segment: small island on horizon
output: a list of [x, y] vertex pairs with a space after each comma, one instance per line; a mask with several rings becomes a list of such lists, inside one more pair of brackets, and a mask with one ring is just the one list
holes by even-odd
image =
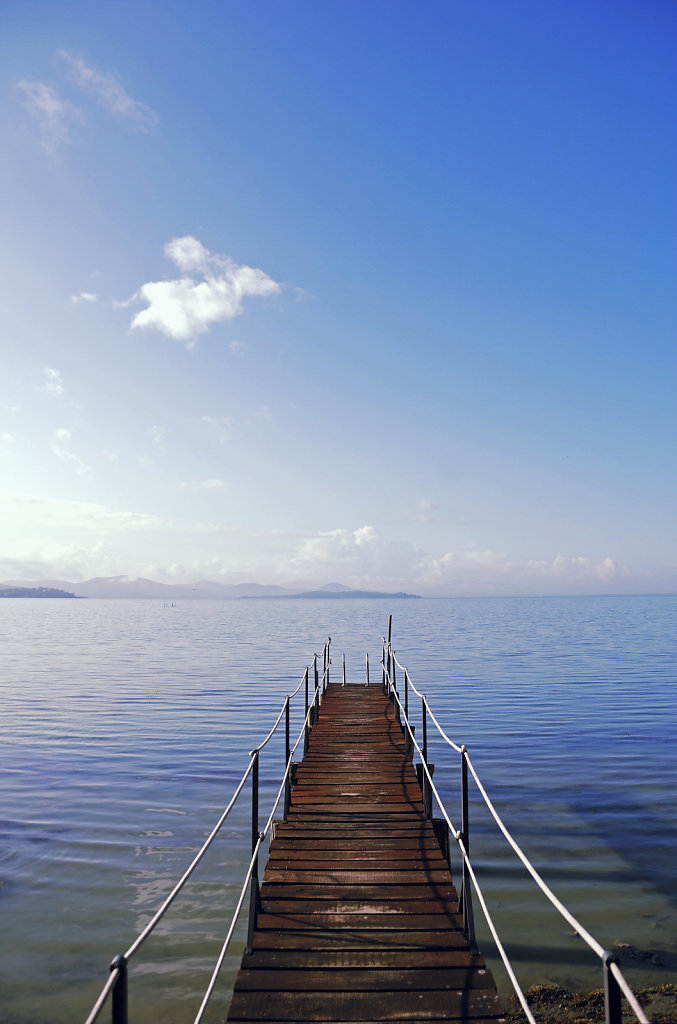
[[0, 598], [56, 598], [81, 599], [78, 595], [57, 588], [38, 586], [40, 587], [29, 587], [11, 586], [0, 588]]

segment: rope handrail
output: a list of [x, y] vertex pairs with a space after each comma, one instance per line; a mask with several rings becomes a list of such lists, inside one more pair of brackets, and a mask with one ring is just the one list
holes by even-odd
[[[527, 1018], [529, 1024], [536, 1024], [520, 985], [501, 941], [468, 856], [461, 832], [455, 828], [433, 781], [431, 773], [406, 715], [403, 716], [406, 729], [419, 755], [426, 777], [447, 825], [456, 840], [478, 896], [487, 922], [513, 987]], [[389, 671], [384, 664], [384, 669], [390, 690], [403, 714], [404, 708], [400, 700], [397, 690], [393, 687]], [[424, 701], [425, 696], [421, 695]]]
[[[442, 739], [459, 754], [463, 749], [447, 736], [431, 709], [428, 706], [428, 713], [435, 725]], [[392, 657], [397, 666], [405, 673], [409, 685], [415, 694], [421, 699], [425, 699], [425, 695], [419, 691], [411, 680], [407, 668], [401, 664], [396, 657], [396, 652], [391, 650]]]
[[[408, 684], [425, 703], [427, 713], [433, 720], [442, 739], [463, 756], [487, 807], [507, 841], [550, 902], [602, 961], [606, 957], [606, 951], [560, 901], [548, 886], [509, 832], [492, 803], [467, 753], [465, 746], [458, 746], [447, 735], [427, 705], [426, 696], [417, 690], [409, 677], [408, 670], [399, 663], [390, 645], [384, 641], [383, 671], [388, 687], [404, 716], [407, 731], [420, 757], [423, 770], [445, 820], [458, 845], [481, 903], [484, 914], [519, 999], [531, 1023], [533, 1019], [509, 964], [503, 956], [503, 948], [495, 932], [463, 841], [462, 833], [456, 830], [450, 820], [433, 780], [426, 761], [413, 733], [396, 687], [393, 683], [385, 656], [386, 652], [396, 665], [405, 673]], [[611, 962], [609, 969], [618, 983], [640, 1024], [650, 1024], [638, 1001], [621, 972], [619, 965]]]
[[[291, 698], [297, 695], [307, 679], [309, 670], [307, 666], [297, 688], [286, 697], [281, 711], [272, 727], [262, 742], [249, 753], [250, 761], [224, 811], [200, 849], [169, 894], [144, 928], [135, 939], [125, 953], [115, 958], [111, 964], [109, 976], [84, 1024], [94, 1024], [119, 978], [121, 971], [125, 971], [127, 963], [155, 929], [202, 860], [218, 834], [235, 804], [253, 770], [256, 758], [271, 739], [288, 709]], [[312, 703], [308, 708], [299, 735], [287, 761], [285, 772], [264, 831], [260, 833], [252, 855], [249, 867], [225, 943], [209, 988], [195, 1022], [199, 1024], [212, 991], [240, 913], [247, 887], [250, 882], [260, 847], [272, 824], [275, 812], [283, 795], [291, 771], [292, 759], [305, 733], [314, 708]], [[327, 663], [323, 678], [329, 673]], [[316, 665], [317, 654], [312, 658]]]
[[283, 778], [269, 816], [263, 831], [259, 833], [257, 842], [253, 851], [249, 866], [225, 941], [216, 962], [212, 976], [196, 1018], [193, 1024], [200, 1024], [210, 998], [212, 994], [240, 914], [248, 886], [252, 876], [260, 847], [272, 825], [275, 813], [283, 796], [287, 779], [291, 770], [294, 755], [304, 735], [305, 729], [313, 709], [309, 707], [306, 717], [295, 744], [290, 753]]

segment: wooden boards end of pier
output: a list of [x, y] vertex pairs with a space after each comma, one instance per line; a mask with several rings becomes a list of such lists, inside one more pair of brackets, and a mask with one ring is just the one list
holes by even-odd
[[229, 1024], [311, 1022], [366, 1024], [370, 1022], [466, 1022], [496, 1024], [504, 1020], [491, 973], [464, 936], [455, 887], [432, 822], [426, 818], [414, 767], [406, 756], [403, 732], [381, 687], [329, 685], [311, 733], [308, 751], [296, 769], [287, 822], [276, 824], [260, 892], [261, 904], [253, 937], [253, 952], [244, 954], [228, 1016]]

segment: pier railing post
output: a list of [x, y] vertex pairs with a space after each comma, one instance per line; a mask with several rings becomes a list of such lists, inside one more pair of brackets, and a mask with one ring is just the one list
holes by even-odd
[[111, 996], [112, 1008], [112, 1024], [128, 1024], [128, 986], [127, 959], [122, 955], [118, 955], [113, 960], [110, 966], [110, 971], [117, 971], [117, 977], [113, 984]]
[[[308, 721], [309, 699], [309, 669], [307, 666], [304, 675], [305, 697], [305, 707], [304, 730], [304, 756], [307, 751], [309, 743], [309, 725]], [[316, 661], [317, 655], [313, 655]]]
[[396, 665], [394, 654], [392, 655], [392, 676], [393, 696], [396, 720], [400, 726], [402, 725], [400, 707], [397, 697]]
[[619, 964], [617, 955], [610, 951], [605, 951], [602, 961], [603, 965], [603, 971], [605, 1002], [605, 1024], [622, 1024], [622, 1013], [621, 990], [610, 968], [612, 964]]
[[345, 652], [342, 655], [342, 684], [345, 688], [346, 682], [346, 669]]
[[[429, 765], [428, 754], [427, 731], [427, 701], [424, 694], [422, 700], [422, 755], [425, 768], [432, 772], [432, 766]], [[427, 773], [422, 767], [422, 781], [423, 801], [424, 811], [427, 818], [432, 818], [432, 796], [429, 777]]]
[[367, 651], [366, 656], [366, 686], [370, 686], [369, 664], [369, 655]]
[[[463, 858], [461, 901], [464, 931], [470, 943], [474, 946], [475, 942], [474, 921], [472, 904], [471, 881], [466, 858]], [[469, 827], [468, 778], [467, 753], [466, 746], [462, 744], [461, 751], [462, 802], [461, 825], [461, 834], [465, 848], [467, 859], [470, 854]]]
[[[248, 932], [246, 947], [246, 952], [250, 954], [253, 950], [253, 937], [260, 900], [259, 889], [258, 862], [258, 853], [253, 864], [250, 886], [250, 898]], [[259, 812], [258, 808], [259, 800], [259, 749], [252, 752], [253, 759], [252, 780], [251, 851], [254, 854], [259, 838], [258, 822]]]
[[[313, 725], [319, 716], [320, 694], [320, 688], [318, 670], [317, 658], [314, 659], [314, 698]], [[327, 648], [325, 644], [325, 655], [324, 659], [326, 665], [328, 662]], [[328, 668], [325, 668], [324, 677], [328, 672]]]
[[408, 700], [409, 682], [408, 671], [409, 670], [405, 669], [404, 680], [404, 704], [405, 718], [408, 724], [409, 717], [408, 706]]
[[284, 804], [283, 819], [286, 823], [291, 800], [291, 766], [289, 765], [290, 757], [290, 699], [287, 694], [285, 701], [285, 781]]

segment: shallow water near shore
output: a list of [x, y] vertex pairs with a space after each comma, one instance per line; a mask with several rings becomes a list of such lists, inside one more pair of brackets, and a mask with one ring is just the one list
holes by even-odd
[[[364, 679], [364, 651], [370, 651], [373, 684], [379, 680], [380, 639], [393, 612], [393, 647], [453, 740], [464, 743], [492, 799], [513, 834], [554, 891], [602, 945], [618, 950], [625, 975], [633, 986], [673, 981], [677, 972], [677, 815], [675, 806], [677, 718], [676, 597], [518, 599], [185, 601], [168, 608], [160, 601], [1, 600], [0, 604], [0, 697], [5, 725], [0, 763], [0, 1017], [8, 1024], [84, 1021], [107, 975], [111, 957], [125, 950], [184, 870], [227, 803], [248, 761], [248, 752], [265, 734], [313, 655], [331, 634], [335, 676], [345, 651], [349, 682]], [[243, 799], [182, 896], [131, 963], [130, 1014], [134, 1021], [192, 1022], [221, 945], [248, 861], [249, 804]], [[549, 981], [580, 990], [600, 987], [598, 960], [538, 893], [475, 798], [471, 804], [472, 854], [490, 907], [523, 986]], [[458, 756], [429, 731], [430, 758], [453, 820], [458, 816]], [[281, 742], [274, 741], [262, 757], [261, 822], [267, 815], [284, 759]], [[223, 1020], [242, 950], [241, 928], [206, 1019]], [[492, 944], [478, 919], [479, 942], [506, 994], [503, 972], [492, 958]], [[296, 700], [292, 733], [302, 718], [302, 701]]]

